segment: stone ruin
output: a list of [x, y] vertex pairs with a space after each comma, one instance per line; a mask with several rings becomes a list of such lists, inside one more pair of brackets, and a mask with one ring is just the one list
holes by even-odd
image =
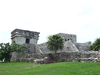
[[[64, 41], [64, 46], [63, 50], [59, 51], [57, 52], [61, 52], [62, 51], [62, 52], [71, 51], [71, 52], [76, 51], [89, 51], [89, 47], [91, 44], [91, 42], [81, 43], [77, 43], [76, 38], [77, 40], [76, 35], [71, 34], [59, 33], [59, 35], [63, 37], [65, 42]], [[47, 53], [53, 53], [51, 51], [47, 49], [47, 47], [46, 43], [43, 43], [38, 45], [40, 49], [42, 52], [42, 53], [46, 54]]]
[[31, 31], [19, 29], [16, 29], [11, 32], [11, 37], [12, 43], [14, 42], [18, 44], [23, 44], [28, 48], [23, 52], [19, 53], [13, 52], [12, 55], [11, 61], [19, 61], [34, 62], [35, 59], [41, 59], [45, 57], [47, 57], [51, 60], [55, 61], [55, 57], [57, 60], [58, 61], [99, 61], [100, 56], [100, 52], [94, 51], [89, 51], [89, 47], [91, 44], [91, 42], [81, 43], [77, 43], [77, 39], [76, 35], [72, 34], [59, 33], [59, 35], [61, 35], [64, 39], [64, 46], [63, 50], [58, 50], [56, 56], [57, 54], [57, 59], [54, 52], [47, 49], [47, 47], [46, 43], [38, 44], [37, 43], [39, 38], [39, 34], [41, 33], [37, 32]]
[[12, 43], [23, 44], [27, 47], [26, 53], [32, 54], [30, 53], [35, 53], [35, 45], [37, 44], [39, 36], [40, 33], [38, 32], [31, 31], [19, 29], [16, 29], [12, 31], [11, 34], [11, 39]]

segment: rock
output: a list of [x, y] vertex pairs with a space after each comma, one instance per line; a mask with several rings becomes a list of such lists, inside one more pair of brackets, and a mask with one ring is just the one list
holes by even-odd
[[42, 64], [46, 63], [46, 62], [48, 58], [49, 57], [45, 57], [42, 59], [35, 59], [34, 62], [36, 64]]

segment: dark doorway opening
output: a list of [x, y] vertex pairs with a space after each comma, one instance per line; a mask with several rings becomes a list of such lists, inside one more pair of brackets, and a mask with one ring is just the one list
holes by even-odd
[[31, 39], [26, 39], [26, 43], [29, 44], [30, 40]]
[[49, 56], [50, 59], [53, 60], [54, 60], [54, 55], [50, 53]]

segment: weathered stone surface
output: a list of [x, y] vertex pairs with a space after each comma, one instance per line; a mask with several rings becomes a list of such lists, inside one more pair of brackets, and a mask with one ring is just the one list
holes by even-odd
[[36, 64], [44, 64], [48, 61], [48, 57], [45, 57], [41, 59], [35, 59], [34, 62]]
[[37, 44], [34, 45], [35, 49], [35, 53], [39, 53], [43, 54], [42, 50], [40, 48]]
[[12, 54], [11, 61], [22, 61], [23, 57], [27, 56], [24, 54], [26, 53], [20, 52], [13, 52]]
[[[90, 42], [82, 43], [77, 43], [76, 40], [76, 35], [69, 34], [59, 33], [59, 35], [60, 35], [65, 39], [64, 48], [62, 51], [63, 52], [68, 51], [89, 51], [89, 48], [91, 44]], [[45, 43], [40, 44], [38, 45], [39, 49], [43, 52], [42, 53], [46, 54], [44, 53], [52, 53], [54, 52], [47, 49], [47, 44]], [[62, 52], [61, 51], [58, 50], [58, 52]], [[67, 39], [67, 40], [66, 41], [66, 39]]]
[[84, 43], [75, 43], [75, 45], [79, 51], [89, 51], [89, 48], [91, 44], [91, 42], [88, 42]]
[[72, 34], [59, 33], [58, 34], [63, 37], [65, 41], [67, 41], [71, 40], [72, 43], [76, 43], [77, 42], [77, 38], [76, 35]]
[[45, 61], [41, 61], [45, 58], [43, 57], [47, 57], [50, 59], [48, 60], [55, 61], [80, 61], [80, 62], [83, 61], [81, 62], [86, 61], [87, 63], [87, 61], [91, 62], [90, 61], [96, 62], [94, 61], [100, 61], [100, 52], [92, 51], [88, 51], [89, 49], [90, 44], [91, 44], [90, 42], [82, 43], [77, 43], [77, 39], [76, 35], [70, 34], [59, 33], [59, 35], [60, 35], [64, 38], [64, 42], [65, 41], [63, 50], [59, 51], [61, 50], [58, 50], [56, 55], [54, 52], [55, 51], [51, 51], [47, 49], [47, 45], [46, 43], [38, 44], [37, 43], [39, 36], [39, 32], [28, 31], [28, 30], [15, 29], [11, 34], [12, 34], [11, 39], [12, 37], [12, 43], [15, 42], [18, 44], [23, 44], [28, 48], [23, 52], [13, 52], [12, 55], [11, 61], [17, 61], [30, 62], [34, 62], [34, 60], [39, 59], [40, 59], [42, 60], [38, 62], [40, 63]]
[[36, 52], [35, 45], [36, 44], [23, 44], [27, 47], [26, 48], [25, 52], [31, 54]]
[[56, 53], [58, 54], [53, 53], [47, 54], [24, 54], [24, 55], [23, 57], [23, 53], [16, 53], [12, 54], [16, 57], [12, 58], [13, 61], [17, 61], [30, 62], [34, 62], [34, 60], [39, 59], [40, 59], [41, 59], [41, 61], [39, 60], [39, 62], [38, 61], [35, 63], [38, 63], [44, 62], [44, 60], [42, 62], [42, 58], [43, 60], [44, 58], [45, 57], [46, 57], [51, 60], [60, 62], [64, 61], [68, 62], [66, 61], [71, 61], [86, 62], [93, 62], [100, 61], [100, 52], [96, 51], [87, 51], [81, 52], [83, 51], [78, 51], [74, 52], [66, 51], [67, 52]]
[[31, 31], [19, 29], [16, 29], [11, 32], [11, 36], [12, 42], [16, 42], [18, 44], [24, 44], [26, 43], [29, 44], [27, 43], [32, 44], [37, 44], [37, 43], [39, 36], [40, 33], [38, 32]]
[[12, 31], [11, 34], [11, 39], [12, 43], [21, 44], [23, 44], [27, 47], [26, 52], [27, 53], [31, 54], [36, 52], [35, 47], [35, 43], [36, 45], [39, 37], [40, 32], [39, 34], [39, 32], [24, 30], [20, 29], [16, 29]]
[[53, 51], [48, 50], [47, 45], [46, 43], [41, 43], [43, 44], [39, 44], [38, 46], [41, 51], [43, 54], [54, 53]]
[[63, 51], [79, 51], [75, 45], [74, 42], [73, 44], [71, 40], [68, 40], [70, 41], [66, 41], [64, 44], [64, 48]]

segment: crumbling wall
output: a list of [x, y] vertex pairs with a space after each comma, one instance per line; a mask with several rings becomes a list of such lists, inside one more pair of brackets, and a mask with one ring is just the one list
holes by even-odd
[[[38, 53], [40, 54], [33, 54], [23, 53], [25, 54], [21, 53], [15, 53], [14, 57], [15, 55], [15, 57], [10, 60], [13, 61], [19, 61], [28, 62], [32, 62], [36, 59], [41, 59], [45, 57], [47, 57], [52, 60], [54, 61], [63, 62], [70, 62], [74, 61], [79, 62], [83, 61], [88, 62], [93, 62], [100, 61], [100, 52], [96, 51], [85, 51], [83, 52], [80, 51], [76, 52], [63, 52], [55, 54], [56, 53], [42, 54]], [[53, 57], [50, 56], [51, 54], [52, 56]]]
[[[71, 51], [69, 52], [75, 51], [79, 51], [75, 45], [75, 44], [71, 42], [71, 40], [69, 40], [68, 42], [67, 40], [64, 44], [64, 46], [63, 50], [58, 50], [57, 52], [61, 53], [59, 52]], [[45, 54], [50, 53], [54, 53], [54, 51], [50, 51], [47, 47], [47, 44], [45, 43], [41, 43], [43, 44], [39, 44], [38, 46], [43, 53]]]
[[91, 44], [91, 42], [88, 42], [84, 43], [75, 43], [75, 45], [79, 51], [89, 51], [89, 48]]
[[[78, 61], [76, 62], [84, 61], [88, 62], [88, 61], [92, 62], [90, 61], [99, 61], [99, 56], [100, 54], [98, 52], [94, 51], [90, 51], [86, 52], [88, 51], [84, 52], [78, 51], [80, 52], [67, 52], [57, 53], [57, 61], [68, 61], [66, 62], [71, 61]], [[54, 54], [54, 56], [55, 56], [55, 55]]]
[[62, 33], [58, 33], [59, 35], [63, 37], [65, 41], [67, 41], [71, 40], [73, 42], [71, 43], [76, 43], [77, 41], [77, 36], [73, 34], [68, 34]]
[[[91, 44], [91, 42], [81, 43], [74, 43], [70, 40], [65, 42], [64, 41], [64, 46], [63, 50], [59, 51], [58, 49], [58, 52], [63, 52], [68, 51], [72, 52], [73, 51], [89, 51], [89, 48]], [[39, 49], [40, 48], [43, 53], [53, 53], [53, 51], [51, 51], [47, 48], [47, 44], [45, 43], [41, 43], [43, 44], [38, 44]]]
[[45, 43], [41, 43], [43, 44], [38, 44], [38, 46], [42, 52], [43, 54], [52, 53], [54, 52], [52, 51], [51, 51], [47, 48], [47, 44]]

